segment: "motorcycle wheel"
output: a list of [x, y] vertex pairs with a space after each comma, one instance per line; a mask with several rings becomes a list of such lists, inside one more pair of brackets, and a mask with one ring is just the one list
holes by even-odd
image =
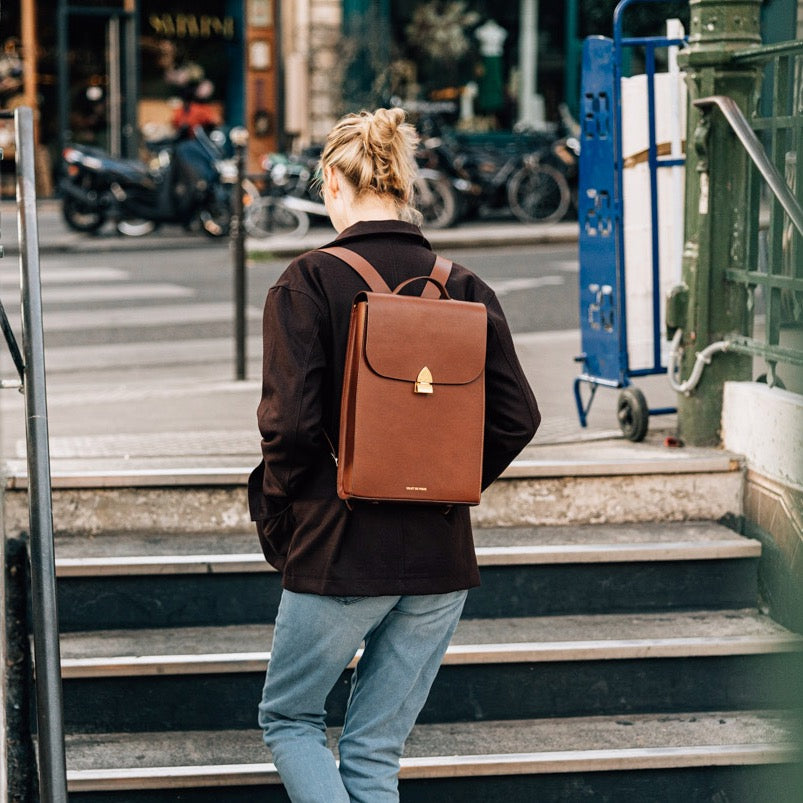
[[63, 217], [68, 226], [77, 232], [86, 233], [94, 233], [102, 227], [106, 220], [106, 214], [97, 208], [89, 207], [72, 197], [65, 195], [62, 206]]
[[549, 165], [541, 164], [532, 167], [522, 167], [512, 175], [507, 188], [509, 206], [515, 217], [524, 222], [534, 222], [549, 223], [561, 221], [568, 211], [571, 200], [571, 192], [568, 182], [561, 172]]
[[415, 180], [413, 187], [413, 205], [422, 213], [424, 226], [437, 229], [451, 227], [457, 220], [459, 216], [459, 208], [457, 196], [448, 178], [444, 177], [437, 178], [418, 175]]
[[158, 228], [158, 224], [154, 221], [136, 218], [121, 220], [117, 223], [117, 228], [120, 233], [127, 236], [138, 237], [146, 235], [153, 232]]
[[206, 205], [199, 211], [199, 217], [204, 233], [211, 237], [219, 237], [226, 236], [230, 230], [232, 213], [230, 197], [226, 191], [221, 188], [215, 188], [220, 191], [213, 192]]
[[308, 215], [304, 212], [287, 207], [279, 199], [268, 196], [261, 196], [248, 205], [244, 212], [244, 226], [247, 233], [251, 236], [257, 238], [265, 238], [277, 235], [283, 235], [293, 237], [302, 237], [308, 230], [310, 221]]

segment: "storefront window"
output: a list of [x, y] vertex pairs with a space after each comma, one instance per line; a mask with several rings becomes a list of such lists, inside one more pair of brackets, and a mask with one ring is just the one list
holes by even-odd
[[[407, 0], [392, 3], [391, 26], [395, 45], [388, 68], [388, 89], [405, 103], [435, 102], [448, 122], [476, 129], [511, 129], [519, 118], [519, 37], [521, 25], [522, 3], [518, 0], [444, 2], [437, 0]], [[544, 98], [547, 119], [557, 119], [557, 106], [561, 101], [563, 78], [563, 5], [539, 2], [538, 7], [538, 91]]]
[[[241, 14], [233, 7], [238, 4], [224, 0], [182, 0], [166, 3], [161, 0], [140, 0], [140, 96], [138, 116], [140, 128], [147, 138], [156, 138], [167, 135], [189, 117], [224, 122], [229, 114], [230, 99], [242, 88], [242, 67], [237, 69], [237, 56], [241, 47]], [[182, 109], [188, 113], [182, 117]]]

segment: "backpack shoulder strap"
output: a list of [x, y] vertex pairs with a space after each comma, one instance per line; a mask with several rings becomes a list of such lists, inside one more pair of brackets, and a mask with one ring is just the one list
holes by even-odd
[[[445, 286], [451, 272], [452, 266], [452, 261], [440, 256], [436, 256], [435, 263], [430, 276]], [[440, 294], [439, 289], [430, 282], [427, 282], [421, 296], [425, 298], [438, 298]]]
[[[373, 292], [391, 293], [391, 289], [373, 266], [361, 256], [352, 250], [338, 246], [317, 249], [321, 252], [331, 254], [347, 264], [360, 275]], [[449, 277], [453, 262], [440, 256], [436, 256], [434, 266], [430, 276], [445, 285]], [[421, 296], [425, 298], [439, 298], [440, 292], [436, 286], [427, 282]]]
[[347, 264], [359, 274], [370, 288], [374, 292], [390, 293], [391, 289], [378, 272], [368, 261], [352, 250], [338, 246], [317, 249], [322, 252], [331, 254]]

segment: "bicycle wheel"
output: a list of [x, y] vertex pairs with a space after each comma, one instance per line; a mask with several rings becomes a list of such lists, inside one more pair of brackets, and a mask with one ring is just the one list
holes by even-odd
[[539, 164], [532, 167], [522, 167], [513, 174], [508, 184], [508, 200], [511, 211], [522, 222], [539, 222], [548, 223], [560, 221], [567, 213], [571, 200], [571, 192], [566, 178], [555, 168], [549, 165]]
[[257, 238], [263, 238], [279, 235], [302, 237], [306, 233], [309, 227], [309, 216], [304, 212], [288, 208], [280, 199], [267, 196], [263, 196], [256, 199], [244, 209], [244, 224], [246, 232], [251, 236]]
[[445, 228], [454, 224], [458, 217], [458, 204], [455, 192], [449, 180], [445, 177], [420, 174], [416, 177], [413, 185], [414, 195], [413, 205], [422, 213], [424, 225], [433, 228]]

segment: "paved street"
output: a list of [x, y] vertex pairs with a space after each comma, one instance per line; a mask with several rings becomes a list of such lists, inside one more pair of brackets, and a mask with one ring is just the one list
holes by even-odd
[[[233, 271], [229, 243], [167, 233], [136, 244], [119, 237], [87, 238], [86, 249], [46, 247], [55, 225], [52, 208], [39, 218], [51, 448], [54, 464], [110, 459], [159, 465], [164, 455], [213, 456], [217, 464], [242, 467], [252, 462], [258, 450], [254, 413], [259, 393], [261, 308], [266, 290], [288, 263], [287, 256], [251, 260], [248, 267], [248, 380], [234, 382]], [[615, 391], [598, 392], [587, 431], [580, 431], [570, 387], [578, 369], [573, 360], [580, 348], [577, 326], [577, 243], [505, 245], [461, 245], [458, 238], [437, 250], [475, 269], [495, 289], [508, 316], [519, 353], [543, 411], [545, 420], [537, 442], [548, 443], [616, 435]], [[0, 398], [3, 455], [14, 463], [24, 458], [24, 413], [21, 395], [8, 389]], [[0, 293], [14, 325], [18, 315], [18, 259], [10, 252], [0, 266]], [[653, 406], [673, 403], [663, 376], [639, 383]], [[14, 372], [4, 349], [0, 363], [4, 377]], [[317, 231], [320, 244], [330, 235], [324, 228]], [[11, 222], [4, 204], [4, 233]]]

